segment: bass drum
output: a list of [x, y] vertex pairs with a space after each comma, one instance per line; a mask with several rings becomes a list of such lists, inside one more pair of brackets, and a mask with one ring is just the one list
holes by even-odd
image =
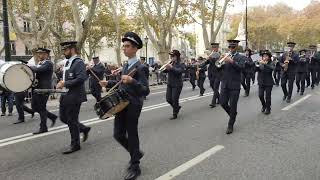
[[16, 93], [17, 92], [22, 92], [27, 90], [31, 87], [35, 80], [35, 76], [31, 68], [21, 62], [15, 61], [8, 62], [0, 61], [0, 86], [8, 90]]

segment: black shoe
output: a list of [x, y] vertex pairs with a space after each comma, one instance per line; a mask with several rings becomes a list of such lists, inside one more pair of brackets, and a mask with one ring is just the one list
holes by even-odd
[[226, 133], [227, 134], [232, 134], [233, 132], [233, 127], [228, 127]]
[[174, 115], [169, 119], [172, 120], [177, 119], [177, 115], [176, 114], [172, 114]]
[[297, 89], [297, 93], [301, 92], [300, 91], [300, 89]]
[[271, 109], [269, 108], [267, 108], [264, 113], [264, 114], [269, 115], [271, 113]]
[[50, 127], [54, 127], [54, 126], [56, 122], [57, 117], [51, 120], [52, 122]]
[[83, 142], [84, 142], [88, 139], [90, 130], [91, 130], [91, 127], [88, 127], [85, 131], [84, 129], [83, 136]]
[[283, 97], [283, 101], [285, 101], [287, 99], [287, 95], [284, 95]]
[[141, 170], [139, 166], [133, 166], [135, 167], [130, 167], [127, 172], [127, 174], [126, 174], [124, 179], [127, 180], [136, 180], [138, 176], [142, 175], [141, 174]]
[[12, 112], [8, 114], [8, 116], [12, 116], [13, 115]]
[[[138, 158], [139, 160], [143, 158], [144, 156], [144, 152], [140, 150], [138, 156]], [[133, 167], [131, 160], [130, 159], [128, 166], [127, 170], [128, 170]]]
[[314, 86], [311, 86], [312, 91], [314, 88]]
[[41, 129], [38, 131], [33, 133], [33, 135], [35, 135], [45, 133], [49, 131], [47, 130], [41, 130]]
[[211, 104], [209, 105], [211, 108], [215, 108], [216, 106], [216, 104]]
[[266, 107], [263, 106], [261, 110], [262, 114], [263, 113], [266, 111]]
[[71, 146], [69, 150], [64, 151], [63, 154], [70, 154], [80, 150], [80, 148], [81, 150], [80, 145], [75, 145], [77, 146]]
[[1, 116], [5, 116], [7, 114], [3, 113], [2, 112]]
[[291, 98], [287, 98], [286, 102], [289, 103], [291, 102]]
[[304, 94], [304, 92], [300, 92], [300, 96], [303, 96]]
[[19, 120], [15, 122], [12, 124], [17, 124], [24, 123], [26, 121], [22, 120]]
[[203, 96], [203, 94], [198, 95], [201, 96]]

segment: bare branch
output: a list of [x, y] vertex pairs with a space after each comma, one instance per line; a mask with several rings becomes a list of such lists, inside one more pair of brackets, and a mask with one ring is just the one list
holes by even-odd
[[95, 12], [97, 5], [97, 0], [92, 0], [90, 5], [89, 10], [84, 21], [83, 26], [83, 30], [82, 34], [83, 33], [80, 39], [79, 45], [82, 46], [82, 45], [85, 41], [86, 37], [87, 39], [87, 34], [89, 33], [90, 27], [92, 23], [92, 20], [95, 14]]
[[[36, 16], [35, 11], [35, 7], [34, 0], [29, 0], [29, 11], [31, 18], [31, 31], [36, 38], [38, 31], [39, 28], [38, 28]], [[31, 39], [36, 42], [31, 43], [33, 44], [36, 44], [37, 39]]]
[[230, 1], [231, 0], [225, 0], [225, 4], [224, 2], [222, 13], [221, 20], [220, 20], [218, 25], [215, 30], [214, 35], [214, 39], [211, 40], [215, 40], [215, 39], [221, 27], [224, 20], [225, 15], [227, 7]]
[[74, 21], [75, 25], [76, 35], [76, 40], [79, 41], [81, 40], [83, 32], [83, 29], [80, 17], [80, 11], [78, 5], [79, 4], [78, 0], [71, 0], [71, 4], [73, 16]]
[[40, 33], [40, 39], [44, 39], [46, 35], [47, 36], [48, 35], [50, 27], [51, 27], [56, 14], [56, 4], [57, 0], [50, 0], [49, 5], [49, 13], [47, 17], [46, 18], [46, 22], [43, 29]]

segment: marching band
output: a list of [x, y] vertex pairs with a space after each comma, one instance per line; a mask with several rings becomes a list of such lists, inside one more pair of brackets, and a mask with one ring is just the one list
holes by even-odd
[[[32, 134], [38, 134], [48, 132], [47, 123], [47, 118], [51, 119], [53, 127], [58, 117], [47, 110], [46, 106], [50, 92], [60, 92], [59, 118], [64, 123], [68, 125], [71, 137], [70, 147], [62, 154], [69, 154], [80, 150], [80, 133], [83, 133], [83, 142], [87, 141], [91, 128], [79, 122], [79, 115], [81, 104], [87, 100], [84, 83], [89, 75], [91, 93], [97, 101], [95, 109], [100, 118], [107, 118], [115, 115], [114, 128], [114, 138], [130, 155], [129, 165], [125, 179], [135, 179], [141, 174], [140, 161], [144, 154], [140, 147], [138, 132], [139, 119], [145, 98], [150, 93], [148, 80], [149, 72], [148, 65], [137, 57], [137, 52], [143, 45], [141, 38], [135, 32], [127, 32], [122, 39], [124, 55], [128, 58], [127, 63], [121, 68], [111, 71], [111, 75], [121, 74], [121, 78], [117, 80], [104, 80], [105, 68], [97, 56], [93, 58], [93, 64], [87, 66], [80, 57], [76, 41], [62, 42], [61, 46], [66, 60], [61, 69], [61, 81], [56, 85], [57, 90], [52, 90], [51, 86], [53, 70], [53, 64], [49, 58], [50, 50], [45, 48], [38, 48], [36, 52], [39, 63], [30, 67], [34, 74], [29, 76], [29, 80], [33, 82], [32, 110], [23, 105], [24, 93], [30, 87], [19, 90], [10, 90], [16, 94], [17, 109], [19, 109], [19, 119], [15, 124], [24, 122], [24, 110], [32, 114], [37, 111], [40, 115], [40, 130]], [[178, 50], [172, 50], [169, 54], [171, 59], [158, 70], [168, 75], [167, 81], [166, 100], [172, 107], [172, 115], [171, 120], [177, 119], [181, 108], [179, 98], [183, 88], [183, 74], [188, 72], [193, 91], [197, 84], [200, 90], [200, 96], [203, 96], [205, 91], [204, 84], [207, 75], [213, 92], [213, 96], [210, 105], [212, 109], [219, 103], [229, 117], [226, 134], [233, 133], [238, 112], [237, 108], [241, 86], [244, 90], [244, 97], [249, 96], [251, 84], [251, 80], [255, 81], [255, 75], [257, 71], [258, 95], [261, 105], [261, 112], [267, 115], [271, 113], [271, 101], [273, 85], [279, 86], [280, 81], [283, 94], [283, 100], [290, 104], [292, 97], [294, 81], [301, 96], [305, 93], [305, 88], [311, 86], [312, 89], [320, 83], [320, 53], [315, 45], [310, 45], [308, 49], [301, 49], [298, 53], [294, 51], [295, 42], [287, 42], [287, 52], [275, 51], [275, 58], [270, 50], [260, 50], [261, 59], [254, 62], [251, 57], [253, 54], [251, 49], [246, 49], [243, 55], [238, 50], [239, 40], [228, 40], [228, 53], [222, 54], [219, 50], [219, 43], [211, 43], [211, 52], [207, 58], [199, 57], [197, 62], [193, 57], [189, 63], [185, 65]], [[101, 97], [102, 87], [109, 88], [107, 95]], [[0, 82], [1, 88], [10, 89], [6, 82]]]

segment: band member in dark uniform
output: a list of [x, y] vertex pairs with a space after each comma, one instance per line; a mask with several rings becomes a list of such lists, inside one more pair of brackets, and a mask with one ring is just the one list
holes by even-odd
[[100, 85], [99, 86], [99, 82], [96, 78], [91, 72], [91, 71], [100, 79], [98, 80], [102, 80], [104, 77], [105, 68], [103, 64], [100, 62], [99, 57], [92, 57], [94, 65], [89, 65], [85, 68], [87, 68], [87, 73], [90, 75], [89, 80], [89, 84], [91, 93], [95, 98], [97, 102], [101, 100], [101, 93], [102, 89]]
[[206, 77], [206, 73], [205, 73], [207, 70], [206, 64], [204, 62], [204, 58], [199, 56], [198, 61], [196, 68], [197, 68], [196, 71], [197, 85], [200, 89], [200, 96], [204, 96], [203, 95], [205, 91], [204, 84]]
[[18, 120], [13, 124], [19, 124], [25, 122], [25, 120], [24, 111], [25, 111], [30, 114], [31, 114], [32, 118], [34, 117], [34, 111], [25, 105], [25, 96], [27, 92], [17, 92], [19, 93], [14, 93], [14, 95], [16, 107], [18, 114]]
[[216, 107], [216, 104], [219, 103], [219, 98], [220, 94], [219, 93], [219, 89], [221, 78], [221, 69], [217, 68], [215, 64], [215, 62], [219, 60], [220, 56], [219, 49], [219, 43], [211, 43], [212, 51], [207, 61], [206, 60], [206, 64], [209, 64], [208, 71], [208, 77], [210, 81], [210, 85], [213, 90], [213, 97], [210, 105], [208, 105], [212, 108]]
[[[287, 103], [290, 103], [291, 101], [292, 94], [293, 88], [293, 84], [295, 79], [296, 69], [296, 64], [298, 63], [299, 59], [299, 55], [293, 51], [294, 48], [296, 43], [292, 42], [288, 42], [287, 44], [289, 49], [287, 53], [286, 51], [282, 56], [280, 60], [280, 65], [282, 66], [281, 77], [281, 86], [284, 94], [283, 99], [284, 101], [285, 99]], [[287, 88], [287, 82], [288, 84], [288, 90]]]
[[311, 74], [311, 89], [314, 89], [315, 85], [317, 81], [317, 70], [319, 66], [319, 62], [318, 64], [317, 60], [314, 55], [315, 55], [317, 47], [314, 45], [310, 45], [309, 47], [310, 51], [310, 55], [309, 60], [310, 58], [309, 70]]
[[220, 103], [223, 108], [229, 116], [230, 117], [226, 134], [231, 134], [233, 131], [233, 127], [236, 120], [237, 112], [237, 105], [239, 97], [240, 92], [241, 80], [241, 72], [245, 65], [246, 57], [242, 55], [240, 55], [237, 51], [237, 49], [239, 41], [237, 40], [228, 40], [229, 45], [228, 45], [230, 56], [224, 58], [225, 60], [224, 59], [225, 64], [222, 66], [223, 70], [221, 81]]
[[83, 133], [83, 142], [88, 139], [89, 132], [91, 128], [86, 126], [79, 122], [79, 115], [81, 104], [87, 100], [85, 88], [84, 83], [87, 78], [86, 67], [82, 59], [78, 55], [79, 51], [77, 47], [77, 41], [72, 41], [68, 42], [64, 42], [60, 44], [62, 47], [63, 52], [67, 60], [65, 63], [63, 70], [63, 80], [58, 83], [56, 87], [58, 89], [64, 89], [68, 92], [61, 94], [59, 108], [60, 120], [64, 123], [68, 125], [71, 137], [71, 144], [70, 148], [62, 153], [64, 154], [69, 154], [80, 150], [80, 133]]
[[176, 119], [181, 107], [179, 104], [179, 99], [180, 95], [183, 85], [182, 74], [184, 71], [185, 67], [181, 64], [180, 53], [178, 50], [171, 50], [173, 51], [169, 53], [171, 58], [171, 63], [166, 66], [166, 70], [163, 71], [168, 74], [167, 86], [166, 97], [166, 101], [170, 104], [173, 109], [173, 116], [170, 118], [171, 120]]
[[[138, 120], [142, 109], [143, 103], [143, 98], [150, 93], [148, 82], [145, 72], [147, 67], [140, 62], [136, 56], [137, 51], [143, 47], [143, 44], [141, 39], [136, 33], [132, 32], [126, 32], [122, 40], [123, 44], [123, 50], [126, 57], [128, 57], [128, 63], [124, 65], [122, 72], [122, 78], [121, 76], [122, 83], [118, 88], [128, 93], [130, 102], [128, 106], [122, 111], [116, 114], [114, 122], [114, 137], [130, 154], [131, 158], [129, 166], [127, 173], [125, 177], [126, 180], [133, 180], [137, 178], [141, 173], [140, 166], [140, 160], [143, 156], [143, 152], [141, 151], [139, 146], [138, 127]], [[100, 85], [104, 87], [111, 87], [115, 85], [118, 81], [100, 81]], [[126, 75], [136, 68], [136, 72], [133, 77]]]
[[273, 76], [275, 83], [276, 86], [279, 86], [280, 79], [281, 73], [281, 67], [280, 63], [281, 53], [284, 53], [281, 51], [276, 51], [275, 54], [276, 52], [276, 56], [273, 61], [274, 61], [275, 67], [273, 74]]
[[[36, 78], [38, 82], [38, 84], [33, 88], [38, 89], [52, 89], [52, 85], [53, 63], [49, 60], [50, 50], [45, 48], [38, 48], [36, 51], [37, 55], [39, 59], [39, 64], [36, 66], [32, 66], [30, 67], [34, 72], [36, 74]], [[51, 127], [53, 127], [56, 121], [57, 117], [57, 116], [47, 111], [46, 106], [48, 100], [49, 94], [33, 93], [31, 105], [34, 111], [39, 113], [41, 118], [40, 129], [36, 132], [32, 133], [34, 134], [38, 134], [46, 132], [48, 132], [47, 123], [47, 118], [51, 119], [52, 122]]]
[[244, 97], [245, 97], [249, 96], [250, 90], [250, 84], [253, 74], [254, 71], [253, 70], [254, 65], [253, 61], [251, 57], [252, 53], [251, 49], [246, 49], [245, 52], [246, 56], [245, 67], [242, 71], [241, 76], [241, 83], [245, 91]]
[[261, 102], [262, 106], [262, 108], [261, 112], [267, 114], [267, 115], [271, 113], [271, 93], [274, 83], [273, 76], [272, 78], [272, 73], [275, 68], [275, 65], [271, 60], [272, 55], [270, 51], [266, 50], [261, 52], [262, 59], [259, 63], [258, 67], [256, 67], [258, 72], [258, 78], [259, 94], [259, 98]]
[[195, 82], [196, 78], [196, 69], [197, 69], [196, 65], [196, 61], [193, 57], [191, 60], [191, 64], [188, 66], [187, 66], [190, 76], [190, 82], [192, 86], [192, 90], [194, 90], [196, 86]]
[[306, 54], [307, 50], [303, 49], [299, 51], [300, 54], [300, 58], [297, 64], [296, 71], [296, 80], [297, 92], [300, 93], [301, 97], [304, 93], [305, 87], [305, 82], [306, 76], [308, 69], [307, 63], [309, 62], [309, 57], [306, 57]]
[[144, 57], [140, 57], [140, 60], [141, 64], [145, 65], [147, 68], [145, 70], [146, 77], [149, 79], [150, 72], [149, 71], [149, 65], [146, 61], [146, 58]]

